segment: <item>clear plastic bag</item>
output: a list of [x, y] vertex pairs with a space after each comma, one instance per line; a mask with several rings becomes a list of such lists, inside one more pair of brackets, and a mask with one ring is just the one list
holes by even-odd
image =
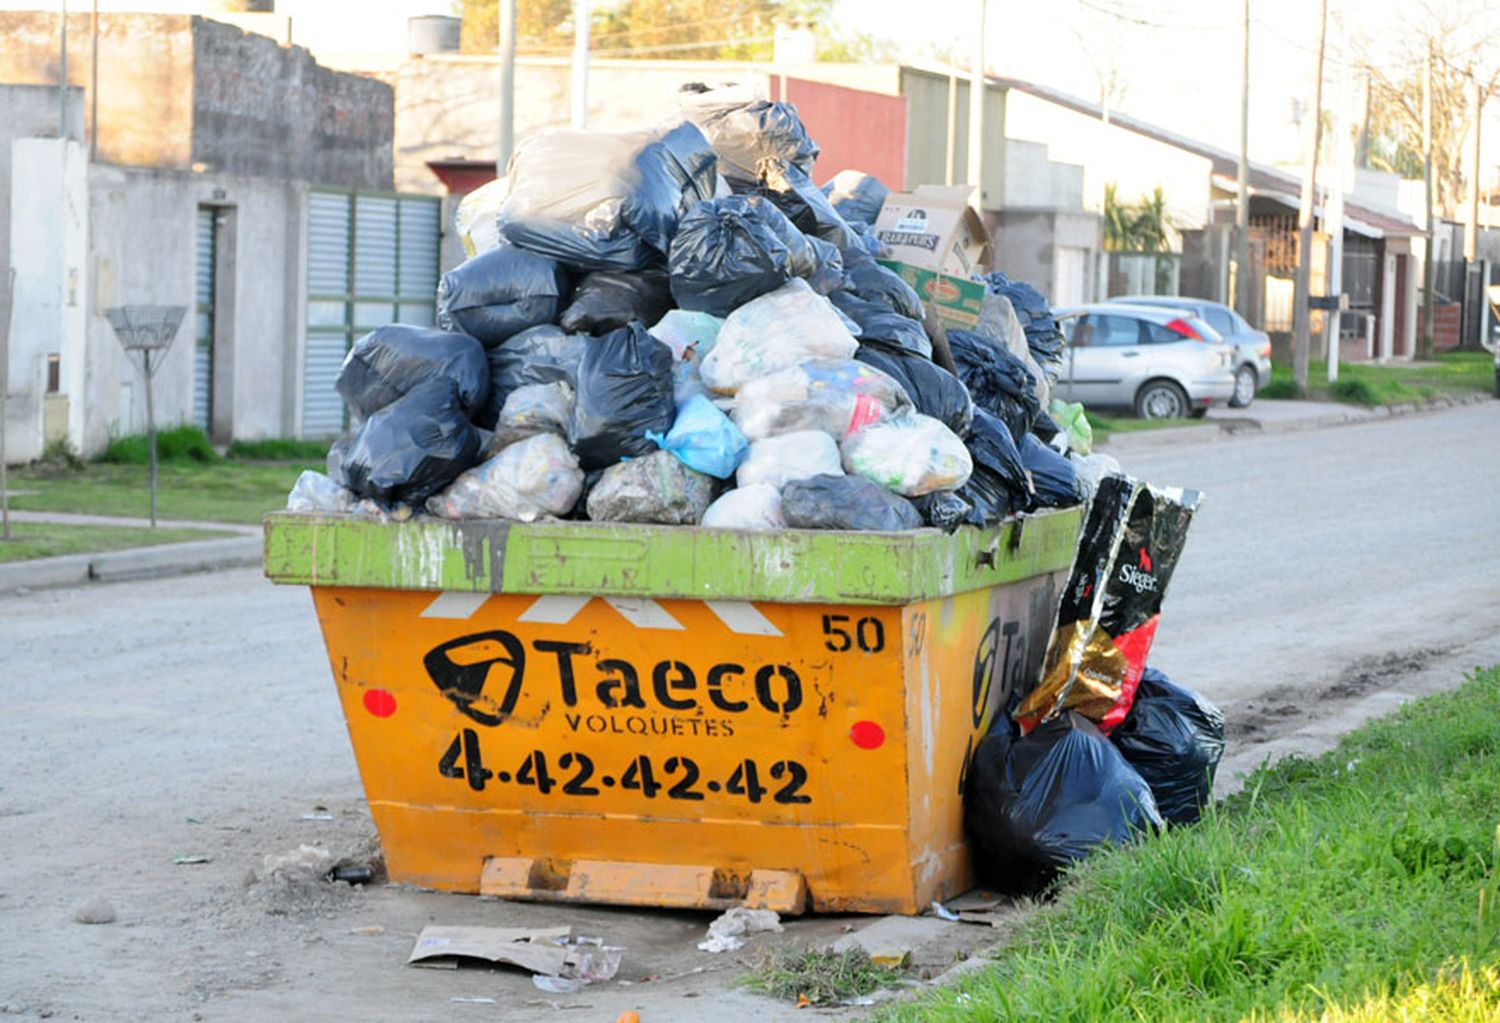
[[1058, 426], [1067, 440], [1066, 450], [1084, 456], [1092, 453], [1093, 435], [1092, 428], [1087, 418], [1084, 407], [1081, 403], [1067, 403], [1055, 398], [1051, 403], [1049, 411], [1050, 417]]
[[507, 447], [497, 455], [463, 473], [445, 489], [427, 500], [426, 509], [431, 514], [450, 519], [497, 518], [528, 522], [547, 516], [562, 516], [572, 510], [582, 491], [584, 477], [576, 458], [561, 437], [552, 433], [541, 433]]
[[819, 429], [838, 439], [872, 422], [909, 412], [913, 406], [902, 384], [875, 366], [850, 359], [815, 359], [752, 380], [741, 387], [735, 398], [734, 421], [750, 440], [756, 440], [796, 430]]
[[288, 495], [286, 510], [293, 513], [310, 514], [346, 513], [351, 511], [357, 499], [353, 493], [323, 473], [309, 470], [302, 472]]
[[724, 320], [708, 313], [676, 309], [668, 312], [648, 330], [650, 334], [670, 347], [677, 361], [701, 360], [716, 344]]
[[1095, 453], [1085, 456], [1079, 456], [1075, 453], [1068, 456], [1074, 467], [1079, 495], [1085, 501], [1092, 501], [1099, 488], [1100, 481], [1110, 475], [1120, 474], [1121, 470], [1119, 461], [1107, 454]]
[[711, 477], [688, 468], [674, 455], [666, 451], [658, 451], [653, 454], [613, 465], [604, 471], [587, 495], [586, 504], [589, 519], [596, 521], [650, 523], [673, 525], [691, 525], [699, 522], [712, 500], [714, 485]]
[[672, 452], [688, 467], [719, 479], [729, 479], [746, 456], [748, 442], [737, 426], [704, 394], [692, 398], [679, 409], [672, 427], [666, 434], [648, 433], [646, 437], [664, 450]]
[[827, 299], [816, 294], [804, 280], [796, 279], [738, 308], [725, 320], [714, 349], [704, 358], [700, 371], [704, 381], [717, 393], [733, 394], [748, 381], [810, 359], [850, 359], [859, 345]]
[[790, 481], [820, 475], [843, 475], [839, 448], [830, 435], [820, 430], [802, 430], [754, 441], [736, 475], [737, 483], [741, 488], [765, 483], [780, 489]]
[[700, 525], [711, 528], [763, 531], [785, 529], [786, 525], [779, 489], [765, 482], [729, 490], [713, 502], [704, 513]]
[[972, 459], [962, 440], [940, 421], [919, 413], [900, 418], [876, 422], [854, 433], [843, 442], [843, 464], [846, 471], [878, 483], [903, 496], [913, 497], [939, 490], [955, 490], [968, 481], [973, 468]]
[[573, 417], [575, 398], [573, 387], [564, 380], [551, 383], [525, 385], [511, 392], [501, 410], [488, 450], [495, 454], [520, 441], [541, 433], [551, 433], [566, 438]]
[[501, 176], [469, 192], [459, 203], [454, 215], [454, 228], [468, 258], [498, 247], [502, 242], [497, 223], [499, 212], [509, 188], [508, 178]]

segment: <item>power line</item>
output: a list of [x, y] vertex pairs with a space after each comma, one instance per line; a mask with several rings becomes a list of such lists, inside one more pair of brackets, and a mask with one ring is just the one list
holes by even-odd
[[1090, 0], [1074, 0], [1080, 6], [1112, 17], [1118, 20], [1145, 27], [1174, 31], [1217, 32], [1231, 31], [1235, 26], [1231, 25], [1197, 25], [1171, 24], [1155, 21], [1132, 14], [1128, 14], [1116, 8], [1108, 7]]

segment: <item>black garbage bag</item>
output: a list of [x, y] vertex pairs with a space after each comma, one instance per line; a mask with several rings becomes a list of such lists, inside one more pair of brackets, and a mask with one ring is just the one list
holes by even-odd
[[851, 222], [850, 227], [860, 242], [860, 248], [867, 254], [876, 259], [887, 259], [891, 257], [892, 251], [889, 245], [879, 239], [876, 235], [873, 227], [859, 222]]
[[1032, 424], [1031, 430], [1039, 439], [1048, 444], [1061, 432], [1061, 428], [1046, 411], [1038, 413]]
[[846, 290], [837, 290], [828, 295], [831, 302], [858, 327], [858, 336], [861, 341], [872, 341], [903, 350], [930, 359], [932, 350], [930, 339], [921, 323], [890, 311], [883, 306], [863, 299]]
[[353, 414], [364, 419], [409, 392], [417, 384], [436, 379], [452, 380], [464, 412], [478, 410], [488, 395], [490, 374], [482, 345], [467, 334], [391, 323], [362, 336], [347, 353], [335, 385]]
[[815, 264], [813, 272], [806, 278], [810, 286], [819, 294], [828, 295], [840, 288], [844, 282], [843, 263], [841, 251], [838, 247], [820, 238], [809, 235], [803, 235], [813, 253]]
[[598, 335], [620, 328], [631, 322], [639, 322], [649, 326], [656, 323], [673, 305], [668, 276], [664, 270], [643, 270], [638, 272], [595, 271], [582, 277], [573, 291], [571, 301], [558, 320], [559, 326], [568, 333]]
[[947, 491], [936, 491], [913, 499], [913, 503], [928, 525], [949, 533], [953, 532], [968, 519], [972, 511], [971, 503], [955, 492]]
[[584, 471], [605, 468], [626, 458], [646, 456], [657, 450], [657, 445], [646, 438], [647, 433], [665, 434], [671, 427], [675, 416], [672, 350], [636, 322], [599, 338], [587, 341], [578, 372], [574, 418], [569, 439]]
[[438, 289], [437, 318], [442, 328], [466, 332], [490, 348], [523, 330], [555, 320], [566, 293], [567, 277], [554, 260], [511, 246], [500, 246], [472, 257], [442, 276]]
[[1165, 674], [1149, 666], [1143, 670], [1132, 707], [1122, 723], [1110, 734], [1110, 739], [1151, 788], [1162, 817], [1173, 825], [1197, 822], [1211, 797], [1214, 775], [1224, 748], [1224, 718], [1218, 708], [1194, 691], [1173, 683]]
[[681, 218], [695, 202], [713, 197], [716, 189], [716, 157], [704, 134], [691, 122], [684, 122], [665, 134], [661, 139], [646, 146], [636, 158], [637, 183], [621, 204], [621, 220], [663, 256], [667, 254]]
[[852, 257], [845, 254], [845, 289], [862, 299], [885, 307], [890, 311], [921, 322], [925, 315], [924, 306], [914, 289], [898, 275], [869, 258]]
[[961, 438], [967, 435], [973, 415], [973, 404], [963, 383], [946, 370], [922, 356], [862, 337], [860, 347], [855, 354], [856, 359], [883, 371], [900, 383], [918, 411], [941, 421]]
[[1011, 279], [1001, 272], [995, 270], [983, 278], [990, 290], [1007, 298], [1015, 311], [1024, 331], [1029, 349], [1037, 362], [1050, 379], [1056, 381], [1063, 361], [1065, 339], [1045, 297], [1032, 285]]
[[841, 249], [855, 246], [858, 242], [858, 236], [806, 173], [796, 167], [773, 163], [764, 168], [762, 185], [759, 190], [781, 209], [792, 223], [807, 234], [832, 243]]
[[1028, 432], [1017, 446], [1023, 463], [1030, 474], [1034, 488], [1032, 508], [1060, 508], [1080, 504], [1083, 499], [1073, 462]]
[[856, 476], [823, 474], [789, 482], [781, 490], [783, 513], [790, 528], [801, 528], [868, 531], [902, 531], [919, 528], [924, 524], [922, 516], [910, 500], [864, 478]]
[[997, 347], [980, 335], [964, 330], [948, 330], [946, 334], [950, 350], [959, 376], [968, 388], [973, 402], [1001, 419], [1006, 424], [1017, 444], [1028, 433], [1037, 416], [1041, 412], [1035, 382], [1023, 363], [1003, 347]]
[[522, 332], [487, 352], [491, 385], [488, 399], [474, 416], [476, 425], [493, 431], [507, 398], [519, 387], [536, 384], [547, 384], [563, 381], [576, 390], [579, 365], [589, 338], [570, 334], [551, 324], [538, 326]]
[[973, 755], [964, 787], [964, 823], [973, 847], [975, 867], [985, 885], [1009, 894], [1034, 895], [1045, 891], [1063, 870], [1103, 843], [1124, 844], [1139, 834], [1164, 827], [1150, 787], [1091, 722], [1071, 712], [1042, 725], [1023, 738], [1014, 737], [1009, 717], [1000, 715]]
[[851, 226], [860, 224], [873, 226], [884, 203], [891, 190], [876, 177], [856, 170], [843, 170], [823, 185], [823, 190], [836, 210]]
[[744, 303], [776, 289], [794, 277], [813, 278], [819, 271], [818, 251], [772, 203], [760, 196], [730, 196], [697, 203], [683, 218], [671, 247], [669, 262], [671, 292], [680, 308], [724, 317]]
[[481, 453], [481, 432], [468, 421], [457, 386], [451, 379], [440, 377], [415, 385], [401, 397], [373, 413], [350, 439], [338, 447], [337, 465], [329, 464], [337, 481], [355, 493], [388, 505], [398, 501], [418, 505], [477, 462]]
[[1032, 486], [1020, 447], [1014, 442], [1008, 429], [1001, 420], [986, 410], [975, 406], [973, 413], [969, 433], [965, 441], [976, 469], [983, 468], [1015, 500], [1012, 506], [1017, 509], [1026, 509], [1031, 499]]
[[796, 168], [806, 175], [810, 174], [820, 149], [808, 135], [794, 105], [757, 99], [748, 101], [741, 96], [690, 86], [684, 92], [682, 103], [684, 115], [700, 128], [718, 156], [718, 169], [736, 190], [750, 189], [762, 181], [764, 166], [774, 163]]

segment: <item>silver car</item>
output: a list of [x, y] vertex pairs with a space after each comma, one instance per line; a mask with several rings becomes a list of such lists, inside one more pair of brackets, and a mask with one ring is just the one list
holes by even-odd
[[1214, 328], [1235, 351], [1234, 366], [1237, 390], [1229, 402], [1230, 407], [1241, 408], [1250, 405], [1259, 389], [1270, 381], [1272, 368], [1272, 345], [1268, 334], [1254, 328], [1239, 314], [1224, 304], [1204, 299], [1176, 296], [1123, 296], [1109, 300], [1113, 303], [1152, 306], [1162, 306], [1188, 310]]
[[1202, 417], [1210, 406], [1226, 404], [1234, 395], [1233, 351], [1208, 323], [1182, 310], [1108, 302], [1053, 311], [1069, 343], [1055, 392], [1065, 400], [1083, 403], [1087, 408], [1128, 407], [1140, 418]]

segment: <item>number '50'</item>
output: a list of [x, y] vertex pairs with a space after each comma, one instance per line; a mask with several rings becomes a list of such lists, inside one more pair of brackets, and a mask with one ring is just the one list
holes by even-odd
[[875, 653], [883, 650], [885, 643], [884, 626], [879, 619], [872, 617], [862, 617], [853, 625], [852, 632], [849, 626], [851, 620], [849, 615], [826, 614], [821, 617], [826, 649], [835, 652], [847, 652], [857, 645], [860, 650], [866, 653]]

